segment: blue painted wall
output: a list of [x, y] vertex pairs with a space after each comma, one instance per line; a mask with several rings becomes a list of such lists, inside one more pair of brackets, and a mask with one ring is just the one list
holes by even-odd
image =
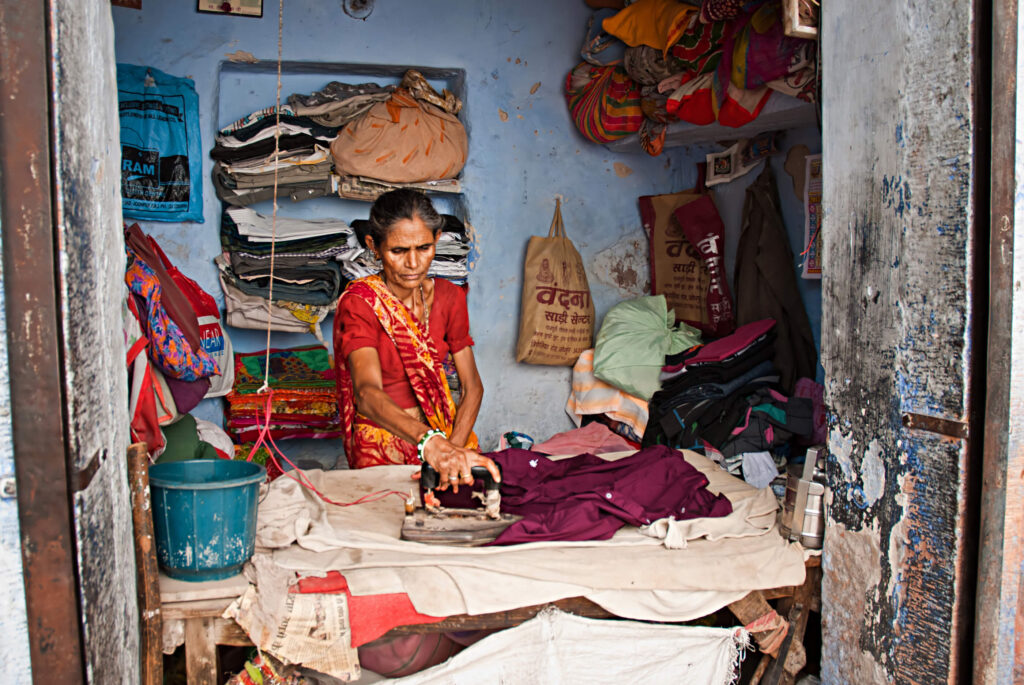
[[[575, 65], [589, 9], [583, 2], [468, 0], [378, 1], [368, 19], [362, 22], [344, 15], [339, 1], [289, 0], [284, 7], [283, 59], [308, 62], [402, 64], [465, 68], [467, 96], [463, 119], [470, 133], [470, 154], [464, 177], [466, 205], [478, 239], [469, 303], [475, 350], [487, 392], [477, 427], [485, 448], [494, 446], [502, 430], [518, 429], [540, 438], [572, 427], [564, 411], [571, 370], [515, 364], [522, 262], [528, 237], [548, 231], [556, 194], [563, 195], [566, 229], [587, 263], [598, 319], [616, 302], [642, 294], [645, 283], [646, 242], [642, 237], [636, 199], [639, 195], [671, 192], [694, 186], [694, 161], [703, 158], [706, 148], [679, 148], [658, 157], [612, 153], [581, 138], [570, 120], [562, 93], [566, 73]], [[277, 1], [265, 0], [263, 19], [196, 14], [192, 1], [145, 2], [141, 11], [113, 7], [118, 61], [150, 65], [172, 74], [194, 78], [199, 95], [204, 149], [210, 149], [217, 126], [274, 102], [274, 78], [217, 77], [226, 54], [243, 50], [264, 61], [277, 59]], [[159, 240], [177, 266], [220, 299], [213, 258], [218, 250], [219, 205], [208, 179], [212, 162], [204, 159], [204, 224], [143, 224]], [[281, 206], [281, 216], [334, 216], [346, 219], [366, 217], [369, 206], [325, 199]], [[718, 194], [734, 250], [745, 186], [753, 176]], [[263, 349], [265, 334], [231, 330], [236, 350]], [[286, 75], [281, 97], [318, 87], [306, 76]], [[782, 192], [796, 247], [802, 239], [802, 213]], [[274, 333], [273, 346], [312, 344], [313, 337]], [[207, 418], [220, 418], [219, 404], [208, 400], [194, 413]], [[800, 140], [817, 152], [820, 148], [815, 131], [804, 131]], [[789, 185], [778, 159], [780, 188]], [[318, 445], [318, 452], [338, 451], [335, 445]]]

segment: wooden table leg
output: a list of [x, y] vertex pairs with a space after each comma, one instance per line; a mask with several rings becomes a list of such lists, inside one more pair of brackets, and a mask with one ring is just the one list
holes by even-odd
[[145, 443], [137, 443], [128, 447], [128, 470], [132, 507], [137, 575], [137, 593], [141, 624], [141, 641], [142, 660], [141, 685], [161, 685], [163, 680], [162, 629], [161, 605], [156, 548], [148, 475], [149, 460]]
[[218, 665], [213, 618], [191, 618], [185, 620], [185, 648], [187, 679], [189, 685], [216, 685]]

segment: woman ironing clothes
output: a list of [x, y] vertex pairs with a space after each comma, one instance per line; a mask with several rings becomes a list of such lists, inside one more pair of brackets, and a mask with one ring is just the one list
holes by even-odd
[[[484, 392], [473, 354], [465, 295], [459, 287], [444, 280], [426, 277], [435, 253], [436, 242], [444, 221], [425, 194], [402, 188], [381, 195], [371, 209], [367, 245], [383, 264], [379, 274], [351, 281], [339, 301], [334, 330], [337, 383], [346, 455], [351, 468], [426, 462], [438, 471], [443, 483], [472, 485], [472, 466], [486, 466], [498, 481], [501, 476], [493, 462], [477, 452], [478, 444], [473, 428]], [[442, 363], [450, 352], [462, 386], [460, 405], [454, 404]]]

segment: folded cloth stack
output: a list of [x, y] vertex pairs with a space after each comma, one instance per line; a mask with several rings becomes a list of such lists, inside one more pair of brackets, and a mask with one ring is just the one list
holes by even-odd
[[268, 301], [270, 297], [271, 249], [273, 245], [273, 300], [269, 307], [269, 323], [272, 330], [288, 332], [311, 332], [323, 343], [324, 339], [319, 324], [333, 311], [345, 283], [338, 260], [362, 252], [351, 245], [354, 235], [347, 223], [336, 219], [299, 220], [280, 217], [275, 221], [248, 208], [225, 205], [222, 215], [221, 238], [223, 254], [214, 260], [219, 270], [229, 324], [240, 328], [265, 329], [268, 324]]
[[307, 117], [316, 123], [326, 127], [340, 128], [364, 115], [375, 103], [385, 101], [396, 88], [392, 86], [381, 86], [375, 83], [349, 84], [333, 81], [323, 88], [308, 95], [302, 94], [292, 94], [288, 99], [288, 108], [297, 115]]
[[272, 107], [251, 114], [221, 130], [216, 137], [216, 144], [210, 154], [215, 161], [213, 176], [215, 190], [222, 201], [235, 206], [245, 206], [273, 198], [275, 182], [277, 186], [277, 196], [288, 196], [295, 201], [324, 196], [333, 193], [331, 178], [332, 161], [328, 149], [331, 142], [337, 135], [338, 128], [320, 125], [308, 117], [291, 114], [290, 109], [283, 107], [279, 115]]
[[[230, 267], [226, 274], [228, 280], [241, 291], [264, 298], [268, 297], [271, 274], [271, 253], [273, 245], [274, 298], [318, 307], [335, 303], [341, 292], [342, 276], [336, 258], [351, 251], [347, 243], [352, 230], [343, 222], [336, 220], [305, 221], [281, 219], [277, 222], [282, 231], [274, 243], [262, 237], [271, 227], [271, 219], [246, 208], [226, 208], [222, 215], [221, 242]], [[289, 239], [289, 229], [309, 237]], [[241, 232], [251, 233], [255, 225], [257, 234], [255, 239]], [[319, 230], [320, 235], [309, 235]]]
[[[469, 233], [464, 223], [455, 216], [446, 214], [442, 216], [445, 222], [437, 242], [435, 257], [428, 272], [428, 276], [442, 278], [459, 285], [466, 284], [469, 275], [468, 262], [468, 255], [471, 249]], [[354, 220], [351, 225], [356, 237], [350, 244], [356, 246], [353, 250], [340, 257], [342, 273], [347, 280], [353, 280], [379, 272], [381, 266], [371, 250], [357, 246], [365, 244], [365, 239], [369, 229], [369, 222], [365, 220]]]
[[273, 349], [269, 351], [269, 377], [266, 373], [268, 356], [266, 351], [235, 355], [235, 382], [232, 392], [227, 395], [227, 429], [236, 442], [255, 442], [263, 425], [267, 425], [267, 395], [256, 393], [263, 386], [265, 375], [272, 393], [270, 405], [269, 432], [274, 439], [301, 438], [341, 438], [340, 416], [335, 393], [334, 372], [326, 349], [320, 345], [287, 349]]
[[784, 444], [794, 435], [809, 435], [813, 430], [811, 401], [804, 398], [788, 398], [778, 391], [779, 374], [772, 364], [775, 320], [767, 319], [740, 326], [733, 334], [676, 355], [668, 355], [661, 375], [662, 387], [650, 401], [650, 418], [643, 439], [643, 445], [664, 444], [679, 447], [688, 447], [701, 442], [711, 445], [725, 457], [727, 467], [736, 474], [741, 471], [743, 454], [766, 450]]
[[426, 192], [439, 193], [458, 194], [462, 192], [461, 182], [457, 179], [445, 179], [413, 183], [395, 183], [367, 177], [346, 175], [337, 175], [337, 192], [340, 197], [371, 202], [375, 201], [380, 195], [398, 188], [412, 188]]
[[[336, 174], [329, 146], [343, 128], [360, 120], [374, 105], [388, 100], [397, 88], [393, 85], [381, 86], [375, 83], [349, 84], [333, 81], [311, 94], [292, 94], [280, 108], [271, 106], [252, 113], [219, 130], [211, 156], [214, 160], [213, 181], [216, 193], [224, 202], [236, 206], [248, 206], [271, 199], [276, 195], [298, 201], [337, 194], [344, 198], [373, 201], [381, 194], [396, 187], [411, 186], [427, 191], [443, 193], [461, 193], [458, 179], [417, 183], [387, 183], [377, 179]], [[461, 102], [448, 91], [438, 95], [420, 74], [409, 70], [401, 84], [413, 97], [434, 104], [454, 114], [461, 108]], [[278, 155], [274, 155], [276, 133], [281, 133], [277, 143]]]

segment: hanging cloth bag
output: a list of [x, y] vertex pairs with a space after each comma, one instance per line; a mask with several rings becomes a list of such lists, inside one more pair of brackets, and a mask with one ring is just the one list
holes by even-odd
[[560, 207], [560, 200], [556, 200], [556, 206], [548, 237], [532, 236], [529, 240], [524, 268], [520, 324], [516, 357], [517, 362], [559, 366], [573, 366], [581, 353], [592, 346], [594, 322], [594, 309], [582, 260], [570, 239], [566, 235]]
[[193, 280], [174, 266], [160, 246], [151, 236], [146, 236], [148, 243], [177, 287], [187, 300], [196, 318], [198, 326], [199, 343], [204, 351], [217, 363], [218, 373], [210, 377], [210, 388], [205, 394], [205, 398], [222, 397], [232, 390], [234, 379], [234, 361], [232, 345], [222, 323], [219, 309], [214, 298]]

